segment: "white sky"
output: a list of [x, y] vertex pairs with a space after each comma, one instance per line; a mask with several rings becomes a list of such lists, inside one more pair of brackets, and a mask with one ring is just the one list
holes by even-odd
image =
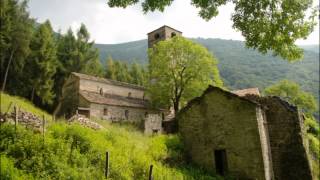
[[[49, 19], [55, 31], [61, 30], [64, 33], [71, 25], [72, 29], [77, 29], [81, 23], [85, 24], [89, 31], [92, 39], [97, 43], [108, 44], [112, 44], [133, 41], [147, 38], [147, 33], [163, 25], [168, 25], [178, 30], [182, 31], [185, 37], [219, 38], [223, 39], [244, 40], [240, 32], [236, 32], [232, 27], [231, 14], [233, 12], [234, 6], [230, 3], [224, 6], [220, 7], [218, 16], [207, 22], [198, 16], [198, 10], [190, 4], [190, 0], [174, 0], [173, 4], [167, 8], [163, 13], [157, 12], [143, 14], [140, 5], [130, 6], [125, 9], [119, 8], [109, 8], [107, 4], [107, 0], [29, 0], [29, 10], [32, 17], [36, 18], [38, 22], [43, 22], [47, 19]], [[313, 33], [305, 40], [298, 40], [297, 44], [303, 45], [310, 44], [319, 44], [319, 19], [318, 24]], [[314, 0], [314, 4], [318, 1]]]

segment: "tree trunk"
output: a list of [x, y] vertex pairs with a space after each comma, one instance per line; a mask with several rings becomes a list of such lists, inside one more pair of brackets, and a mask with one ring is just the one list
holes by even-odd
[[31, 102], [33, 102], [35, 89], [33, 86], [31, 96]]
[[8, 73], [11, 63], [13, 58], [14, 50], [12, 50], [8, 64], [6, 70], [3, 82], [2, 88], [2, 92], [4, 92], [6, 84]]
[[175, 116], [176, 116], [179, 110], [179, 99], [177, 99], [173, 102], [174, 108], [174, 112]]

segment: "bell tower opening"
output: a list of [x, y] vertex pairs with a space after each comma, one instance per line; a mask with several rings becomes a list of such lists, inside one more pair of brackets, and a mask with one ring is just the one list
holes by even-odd
[[148, 48], [152, 48], [154, 44], [155, 44], [160, 41], [169, 39], [175, 36], [182, 36], [182, 32], [168, 26], [165, 25], [147, 34], [148, 36]]

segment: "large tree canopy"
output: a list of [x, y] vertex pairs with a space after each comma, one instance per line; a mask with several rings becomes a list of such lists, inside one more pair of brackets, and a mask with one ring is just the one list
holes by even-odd
[[[231, 2], [235, 4], [235, 11], [232, 15], [233, 24], [233, 28], [242, 32], [242, 34], [245, 38], [247, 47], [256, 49], [265, 54], [270, 51], [279, 56], [290, 61], [302, 59], [304, 51], [295, 44], [297, 39], [305, 39], [313, 30], [316, 23], [315, 19], [317, 12], [316, 8], [312, 8], [312, 0], [229, 0], [191, 0], [191, 4], [200, 9], [199, 14], [203, 19], [208, 20], [218, 15], [218, 7], [224, 5], [228, 2]], [[163, 11], [165, 7], [170, 5], [175, 0], [144, 0], [142, 3], [143, 11], [145, 12], [158, 10]], [[111, 7], [126, 7], [138, 3], [140, 0], [108, 0], [108, 5]]]
[[149, 64], [150, 81], [148, 88], [152, 100], [156, 106], [174, 107], [175, 112], [177, 113], [181, 105], [195, 97], [201, 95], [204, 89], [210, 84], [217, 86], [223, 86], [222, 80], [220, 78], [216, 60], [206, 48], [182, 37], [177, 36], [169, 40], [158, 42], [154, 47], [149, 49], [148, 51], [150, 63]]
[[306, 92], [300, 89], [300, 86], [294, 82], [286, 80], [283, 80], [265, 89], [265, 93], [268, 95], [272, 95], [279, 96], [291, 103], [294, 104], [300, 108], [305, 112], [310, 114], [315, 112], [317, 109], [317, 104], [314, 97], [313, 98], [312, 94]]

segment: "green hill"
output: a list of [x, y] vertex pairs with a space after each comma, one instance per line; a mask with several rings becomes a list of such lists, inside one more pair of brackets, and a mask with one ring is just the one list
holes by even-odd
[[[15, 134], [15, 128], [13, 124], [7, 123], [1, 123], [0, 134], [0, 162], [0, 180], [49, 179], [104, 179], [105, 157], [106, 150], [110, 153], [109, 175], [109, 179], [119, 180], [144, 179], [148, 179], [149, 165], [153, 165], [153, 173], [154, 179], [167, 179], [171, 180], [194, 179], [222, 179], [199, 169], [201, 168], [185, 163], [183, 156], [183, 146], [178, 136], [174, 135], [165, 135], [147, 136], [129, 125], [123, 125], [111, 124], [106, 121], [97, 121], [105, 128], [100, 130], [95, 130], [81, 126], [77, 124], [68, 124], [64, 121], [55, 122], [51, 121], [46, 127], [45, 135], [19, 125]], [[44, 114], [49, 118], [49, 114], [35, 107], [28, 101], [18, 97], [1, 94], [1, 112], [6, 112], [12, 102], [25, 111], [29, 111], [40, 117]]]
[[[290, 63], [278, 57], [275, 57], [270, 54], [264, 55], [252, 49], [247, 49], [242, 41], [238, 41], [217, 39], [206, 39], [198, 38], [193, 40], [203, 45], [216, 56], [219, 61], [219, 67], [222, 78], [227, 86], [232, 89], [238, 89], [250, 87], [259, 87], [261, 91], [266, 87], [282, 79], [287, 79], [295, 81], [301, 85], [303, 89], [314, 94], [315, 97], [319, 98], [319, 53], [315, 52], [318, 46], [302, 46], [306, 49], [303, 60], [295, 63]], [[143, 64], [147, 64], [147, 41], [144, 40], [137, 41], [119, 44], [96, 44], [96, 46], [100, 51], [100, 60], [104, 63], [107, 57], [110, 56], [114, 59], [119, 60], [126, 61], [130, 63], [134, 61]]]

